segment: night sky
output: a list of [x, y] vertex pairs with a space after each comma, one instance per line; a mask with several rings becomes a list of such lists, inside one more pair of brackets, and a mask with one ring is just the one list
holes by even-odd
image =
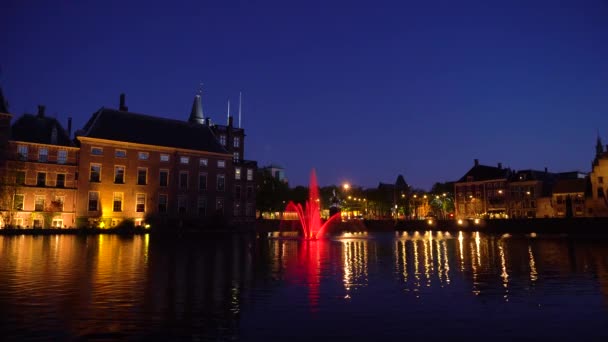
[[200, 82], [204, 83], [203, 103], [205, 115], [222, 124], [226, 122], [226, 100], [231, 99], [232, 114], [236, 114], [239, 90], [243, 92], [243, 126], [247, 132], [246, 158], [257, 160], [261, 166], [274, 163], [284, 166], [291, 185], [306, 184], [310, 168], [316, 168], [321, 185], [349, 182], [371, 188], [380, 182], [394, 182], [399, 173], [413, 186], [429, 189], [434, 182], [457, 180], [472, 166], [474, 157], [487, 165], [502, 164], [515, 169], [590, 170], [598, 130], [608, 144], [608, 2], [603, 0], [547, 1], [227, 1], [155, 2], [151, 1], [34, 1], [4, 0], [0, 2], [0, 82], [13, 114], [34, 113], [38, 104], [46, 105], [48, 115], [56, 115], [64, 124], [71, 115], [76, 129], [82, 127], [90, 115], [102, 106], [117, 108], [120, 92], [126, 93], [129, 111], [186, 120]]

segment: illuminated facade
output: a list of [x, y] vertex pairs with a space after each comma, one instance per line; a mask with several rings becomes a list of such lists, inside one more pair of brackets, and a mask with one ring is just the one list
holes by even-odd
[[552, 197], [552, 201], [555, 217], [582, 217], [587, 216], [586, 203], [586, 196], [587, 180], [583, 178], [577, 179], [564, 179], [558, 181], [553, 189]]
[[591, 184], [591, 191], [588, 206], [588, 212], [590, 216], [599, 217], [608, 217], [608, 145], [605, 150], [600, 138], [598, 136], [596, 146], [596, 155], [592, 165], [592, 170], [589, 175], [589, 179]]
[[[1, 178], [2, 186], [0, 193], [0, 227], [9, 226], [36, 228], [46, 227], [65, 228], [74, 226], [75, 222], [76, 177], [78, 154], [78, 148], [71, 142], [69, 129], [67, 133], [56, 119], [45, 116], [45, 106], [39, 106], [37, 115], [25, 114], [20, 117], [11, 125], [12, 116], [7, 113], [6, 105], [2, 104], [0, 117], [3, 141]], [[72, 124], [68, 120], [68, 128]], [[4, 102], [0, 95], [0, 102]]]
[[212, 126], [209, 119], [204, 120], [200, 95], [196, 95], [189, 121], [174, 120], [129, 112], [122, 95], [119, 110], [102, 108], [93, 115], [76, 137], [80, 148], [77, 213], [78, 225], [112, 227], [127, 219], [133, 219], [137, 225], [150, 221], [174, 225], [200, 225], [210, 220], [234, 223], [254, 220], [255, 214], [254, 176], [257, 165], [254, 161], [244, 161], [244, 130], [233, 126], [231, 117], [227, 126]]
[[490, 215], [500, 217], [504, 217], [507, 211], [508, 195], [507, 183], [511, 170], [509, 169], [504, 169], [500, 163], [495, 167], [480, 165], [478, 160], [474, 159], [474, 165], [459, 181], [455, 182], [455, 215], [457, 219], [474, 218], [484, 215]]

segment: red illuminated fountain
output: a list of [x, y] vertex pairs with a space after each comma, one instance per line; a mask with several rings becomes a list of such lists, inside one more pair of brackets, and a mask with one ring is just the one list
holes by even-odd
[[321, 206], [318, 187], [315, 170], [313, 169], [310, 176], [309, 191], [309, 195], [304, 207], [299, 203], [289, 202], [285, 210], [287, 212], [293, 212], [297, 213], [298, 219], [305, 239], [316, 239], [321, 238], [329, 225], [340, 218], [340, 213], [337, 213], [330, 217], [327, 221], [323, 222], [320, 215], [320, 210]]

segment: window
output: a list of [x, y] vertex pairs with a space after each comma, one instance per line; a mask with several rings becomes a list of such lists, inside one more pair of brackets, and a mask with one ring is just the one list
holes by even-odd
[[46, 173], [44, 172], [38, 172], [37, 175], [37, 181], [36, 185], [39, 186], [46, 186]]
[[180, 159], [180, 163], [183, 164], [189, 164], [189, 157], [185, 156], [181, 156]]
[[240, 180], [241, 178], [241, 168], [237, 167], [236, 169], [235, 167], [235, 180]]
[[91, 150], [91, 154], [94, 155], [103, 155], [103, 148], [99, 147], [92, 147]]
[[44, 211], [45, 205], [45, 196], [35, 196], [35, 211]]
[[28, 147], [24, 145], [19, 145], [18, 148], [18, 159], [21, 160], [27, 160], [28, 158]]
[[222, 146], [226, 146], [226, 135], [221, 134], [219, 138], [220, 138], [220, 143]]
[[116, 212], [120, 212], [122, 211], [123, 197], [123, 193], [121, 192], [114, 192], [113, 195], [113, 211]]
[[88, 211], [98, 211], [99, 193], [100, 192], [92, 191], [90, 193], [89, 191], [88, 202]]
[[168, 198], [167, 194], [159, 194], [158, 208], [158, 212], [161, 213], [165, 213], [167, 212], [168, 202]]
[[236, 161], [240, 161], [240, 153], [238, 152], [234, 152], [233, 155], [233, 160]]
[[237, 203], [234, 205], [233, 214], [236, 218], [237, 217], [241, 215], [241, 207], [239, 203]]
[[99, 164], [91, 164], [90, 167], [90, 182], [100, 182], [101, 165]]
[[199, 191], [203, 191], [207, 190], [207, 174], [205, 173], [200, 173], [199, 176]]
[[126, 150], [116, 149], [115, 152], [115, 157], [118, 158], [126, 158]]
[[25, 171], [16, 171], [15, 182], [18, 185], [25, 185], [25, 175], [26, 175]]
[[200, 196], [199, 198], [198, 196], [197, 207], [197, 211], [198, 215], [203, 216], [207, 215], [206, 214], [207, 201], [206, 197], [202, 196]]
[[138, 152], [138, 159], [141, 160], [148, 160], [149, 158], [149, 153], [147, 152]]
[[218, 176], [217, 174], [217, 190], [220, 191], [224, 191], [225, 189], [225, 177], [223, 174], [219, 174]]
[[216, 213], [219, 214], [223, 214], [224, 210], [224, 202], [223, 198], [217, 198], [216, 201]]
[[253, 199], [253, 188], [252, 186], [248, 186], [247, 189], [246, 197], [248, 200]]
[[160, 157], [160, 161], [163, 162], [169, 162], [170, 158], [169, 154], [161, 154]]
[[114, 183], [119, 184], [124, 184], [125, 180], [124, 181], [125, 173], [125, 168], [126, 167], [117, 165], [114, 169]]
[[59, 172], [56, 176], [56, 187], [59, 188], [64, 188], [65, 186], [65, 181], [66, 175], [64, 174], [59, 174]]
[[199, 161], [199, 166], [202, 167], [207, 167], [208, 165], [208, 159], [204, 158], [201, 158]]
[[246, 203], [246, 213], [245, 211], [246, 216], [254, 216], [254, 214], [253, 205], [248, 203], [247, 205]]
[[247, 181], [253, 181], [253, 169], [247, 169]]
[[57, 153], [57, 163], [59, 164], [63, 164], [67, 163], [68, 150], [59, 150]]
[[168, 185], [168, 177], [169, 171], [167, 170], [160, 170], [159, 179], [159, 185], [163, 187], [169, 186]]
[[179, 214], [183, 214], [187, 212], [187, 197], [183, 195], [179, 195], [181, 196], [178, 196], [178, 212]]
[[61, 219], [55, 219], [55, 217], [52, 221], [52, 227], [55, 228], [62, 228], [63, 226], [63, 220]]
[[179, 185], [180, 189], [187, 189], [188, 187], [188, 172], [186, 171], [181, 171], [179, 175]]
[[240, 137], [234, 137], [233, 140], [233, 145], [235, 148], [239, 148], [240, 146]]
[[599, 184], [603, 184], [603, 177], [599, 176], [601, 177], [598, 177], [598, 182]]
[[40, 148], [38, 152], [38, 161], [41, 162], [47, 162], [48, 160], [48, 149], [46, 148]]
[[239, 200], [241, 197], [241, 187], [240, 185], [236, 185], [235, 188], [235, 199]]
[[217, 163], [217, 167], [220, 168], [225, 168], [225, 160], [218, 160]]
[[146, 185], [147, 183], [147, 168], [138, 168], [137, 185]]
[[54, 211], [61, 212], [63, 211], [65, 199], [65, 196], [55, 196], [55, 199], [51, 202], [52, 208]]
[[22, 194], [15, 194], [13, 200], [13, 206], [14, 210], [16, 210], [20, 211], [24, 210], [24, 195]]
[[145, 212], [145, 208], [146, 194], [141, 193], [137, 193], [139, 194], [136, 194], [136, 212]]

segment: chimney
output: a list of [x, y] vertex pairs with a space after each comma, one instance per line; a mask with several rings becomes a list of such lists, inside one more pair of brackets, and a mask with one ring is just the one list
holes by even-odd
[[40, 117], [44, 117], [45, 107], [44, 105], [38, 105], [38, 111], [37, 116]]
[[502, 164], [500, 161], [498, 164], [498, 169], [502, 169]]
[[475, 167], [479, 166], [479, 160], [478, 159], [474, 159], [474, 165]]
[[546, 166], [544, 169], [545, 174], [549, 173], [548, 172], [548, 168]]
[[208, 116], [205, 120], [205, 124], [208, 128], [210, 125], [210, 119]]
[[123, 93], [121, 93], [120, 96], [120, 101], [119, 110], [122, 111], [128, 111], [128, 107], [126, 105], [126, 95]]
[[233, 124], [233, 118], [234, 117], [230, 116], [228, 118], [228, 127], [232, 128]]
[[67, 125], [67, 129], [68, 137], [71, 138], [72, 122], [72, 117], [68, 117]]

